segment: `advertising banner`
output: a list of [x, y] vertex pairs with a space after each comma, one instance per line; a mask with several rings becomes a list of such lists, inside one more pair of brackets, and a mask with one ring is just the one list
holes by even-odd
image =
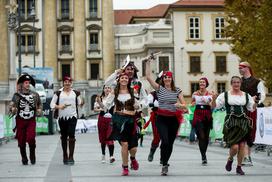
[[260, 144], [272, 145], [272, 114], [271, 116], [272, 111], [272, 107], [267, 107], [263, 108], [257, 108], [257, 113], [256, 130], [256, 134], [255, 143]]
[[0, 139], [4, 137], [4, 119], [3, 115], [0, 114]]

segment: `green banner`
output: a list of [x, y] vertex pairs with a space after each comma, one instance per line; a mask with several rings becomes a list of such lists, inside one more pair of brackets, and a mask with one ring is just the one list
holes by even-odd
[[217, 111], [213, 112], [213, 128], [210, 132], [210, 137], [213, 142], [216, 139], [222, 139], [223, 137], [223, 132], [222, 134], [223, 129], [224, 121], [226, 114], [226, 112], [224, 111]]
[[37, 117], [36, 120], [36, 133], [48, 133], [48, 118], [46, 117]]

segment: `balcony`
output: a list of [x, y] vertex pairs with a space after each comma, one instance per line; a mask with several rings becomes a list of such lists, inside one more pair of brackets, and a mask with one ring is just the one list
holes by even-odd
[[61, 45], [61, 50], [59, 51], [60, 55], [64, 54], [68, 54], [72, 55], [71, 45]]
[[89, 51], [89, 53], [92, 52], [96, 52], [100, 53], [99, 47], [98, 44], [90, 44], [89, 47], [88, 53]]

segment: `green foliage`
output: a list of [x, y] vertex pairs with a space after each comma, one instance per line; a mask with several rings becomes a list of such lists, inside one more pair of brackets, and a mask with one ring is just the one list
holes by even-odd
[[232, 49], [233, 53], [237, 54], [241, 59], [243, 61], [248, 61], [251, 65], [254, 71], [255, 75], [265, 81], [265, 85], [269, 88], [272, 88], [272, 24], [272, 0], [225, 0], [225, 4], [228, 24], [225, 30], [225, 34], [229, 39]]

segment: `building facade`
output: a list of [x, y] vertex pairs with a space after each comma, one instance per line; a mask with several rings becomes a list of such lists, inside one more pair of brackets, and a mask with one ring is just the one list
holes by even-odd
[[[5, 40], [0, 45], [4, 48], [0, 50], [1, 62], [6, 67], [0, 67], [0, 71], [6, 75], [1, 78], [1, 84], [0, 88], [3, 95], [12, 95], [9, 93], [15, 91], [8, 87], [14, 87], [17, 76], [16, 70], [19, 66], [18, 59], [19, 54], [18, 39], [18, 32], [21, 31], [21, 67], [49, 67], [54, 69], [54, 84], [55, 90], [61, 87], [61, 81], [64, 76], [71, 76], [74, 81], [73, 86], [77, 89], [81, 90], [86, 103], [84, 110], [84, 114], [90, 114], [95, 97], [101, 90], [104, 80], [114, 69], [114, 44], [113, 21], [113, 7], [112, 0], [20, 0], [20, 5], [17, 10], [21, 15], [21, 29], [17, 28], [13, 31], [9, 30], [7, 24], [7, 17], [9, 13], [5, 6], [14, 2], [13, 0], [1, 1], [0, 7], [1, 9], [0, 15], [1, 19], [1, 40]], [[35, 13], [33, 17], [33, 9]]]

